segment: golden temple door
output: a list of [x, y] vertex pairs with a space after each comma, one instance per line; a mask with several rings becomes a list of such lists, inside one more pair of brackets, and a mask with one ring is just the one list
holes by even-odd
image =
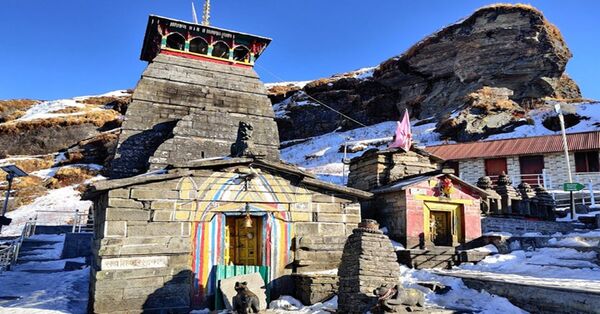
[[232, 228], [230, 228], [230, 252], [234, 252], [232, 259], [234, 265], [260, 265], [260, 254], [261, 246], [260, 240], [261, 236], [260, 231], [260, 219], [252, 216], [252, 226], [247, 228], [244, 218], [233, 218]]

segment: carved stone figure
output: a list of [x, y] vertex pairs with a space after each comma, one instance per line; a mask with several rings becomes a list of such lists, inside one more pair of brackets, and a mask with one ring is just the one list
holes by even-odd
[[258, 313], [260, 308], [259, 305], [259, 300], [257, 296], [252, 292], [248, 288], [246, 282], [235, 282], [235, 290], [237, 291], [237, 295], [233, 297], [233, 309], [236, 313], [241, 314], [254, 313]]
[[403, 288], [401, 284], [398, 284], [391, 288], [388, 286], [383, 285], [375, 290], [374, 293], [378, 298], [378, 302], [372, 310], [372, 313], [402, 313], [419, 311], [423, 309], [425, 302], [423, 293], [417, 289]]
[[231, 157], [252, 157], [256, 156], [255, 150], [253, 139], [253, 126], [249, 123], [242, 121], [239, 122], [236, 142], [231, 146]]

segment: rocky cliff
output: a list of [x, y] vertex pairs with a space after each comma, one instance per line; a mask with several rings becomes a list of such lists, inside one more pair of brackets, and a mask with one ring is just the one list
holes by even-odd
[[546, 19], [540, 11], [525, 5], [492, 5], [480, 9], [468, 17], [437, 32], [417, 43], [401, 55], [385, 61], [375, 68], [372, 73], [352, 72], [311, 82], [303, 86], [285, 85], [270, 85], [271, 98], [275, 104], [280, 137], [284, 141], [323, 134], [339, 128], [346, 129], [355, 128], [359, 125], [318, 104], [318, 100], [367, 125], [397, 118], [407, 108], [413, 118], [437, 121], [437, 130], [443, 137], [459, 141], [477, 140], [491, 134], [509, 131], [527, 121], [527, 111], [543, 106], [548, 99], [574, 100], [582, 98], [577, 84], [564, 73], [566, 65], [572, 55], [558, 29]]

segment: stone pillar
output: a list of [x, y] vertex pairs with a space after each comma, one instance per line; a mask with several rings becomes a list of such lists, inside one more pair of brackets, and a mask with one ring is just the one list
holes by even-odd
[[502, 214], [513, 214], [518, 213], [519, 204], [521, 200], [521, 197], [514, 187], [512, 186], [512, 182], [508, 176], [504, 172], [499, 176], [496, 188], [496, 192], [500, 195], [501, 199]]
[[537, 208], [539, 213], [539, 217], [542, 218], [553, 221], [555, 220], [555, 214], [554, 210], [556, 206], [555, 200], [549, 192], [541, 186], [538, 186], [534, 188], [536, 196], [537, 202]]
[[364, 313], [370, 310], [378, 301], [375, 290], [383, 285], [393, 287], [398, 283], [400, 275], [400, 269], [395, 252], [388, 237], [380, 231], [378, 223], [374, 220], [364, 219], [348, 238], [345, 244], [341, 263], [338, 272], [339, 280], [338, 313]]
[[501, 198], [499, 194], [492, 188], [493, 182], [489, 176], [483, 176], [478, 179], [477, 183], [477, 187], [483, 190], [489, 194], [489, 196], [481, 200], [481, 212], [485, 215], [496, 214], [500, 214], [499, 202]]
[[527, 216], [537, 216], [537, 201], [536, 194], [529, 184], [525, 182], [521, 182], [517, 187], [522, 199], [520, 209], [520, 213]]

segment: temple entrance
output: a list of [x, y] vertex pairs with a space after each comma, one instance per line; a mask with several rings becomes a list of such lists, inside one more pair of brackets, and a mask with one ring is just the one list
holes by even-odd
[[241, 265], [260, 265], [261, 261], [261, 240], [262, 221], [261, 217], [250, 216], [249, 218], [241, 217], [228, 218], [226, 229], [227, 230], [226, 243], [229, 249], [229, 256], [226, 256], [226, 264]]
[[462, 209], [461, 205], [457, 204], [438, 202], [425, 202], [424, 211], [424, 223], [425, 239], [429, 244], [433, 244], [435, 246], [454, 246], [464, 242], [464, 230], [462, 220]]
[[451, 246], [452, 244], [451, 220], [451, 216], [450, 212], [440, 211], [431, 211], [430, 225], [430, 229], [431, 241], [434, 245], [439, 246]]

